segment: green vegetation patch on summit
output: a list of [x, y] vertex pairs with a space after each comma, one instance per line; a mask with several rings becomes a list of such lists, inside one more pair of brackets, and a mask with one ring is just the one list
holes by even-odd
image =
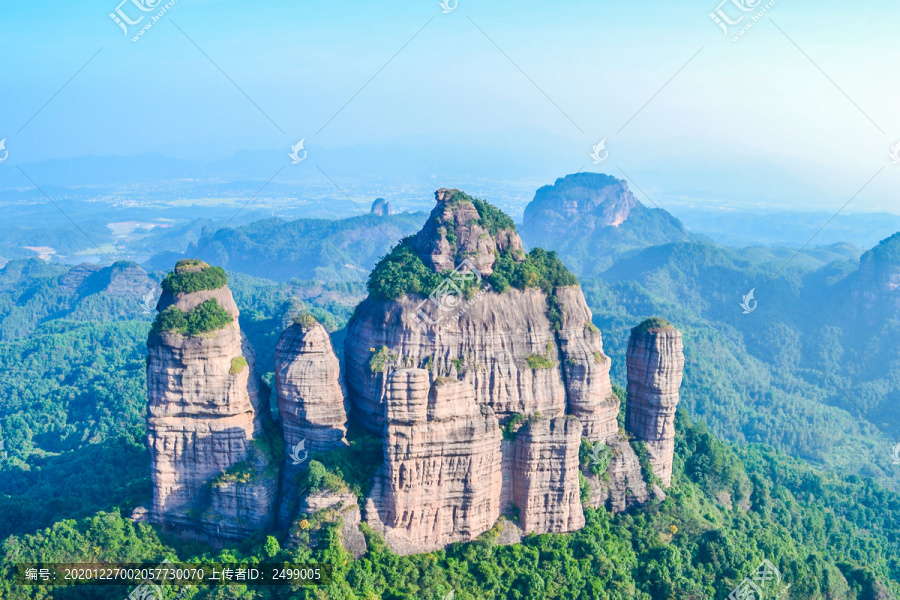
[[173, 305], [167, 308], [158, 314], [153, 325], [152, 331], [158, 333], [179, 333], [183, 335], [196, 335], [213, 331], [223, 328], [234, 321], [232, 315], [223, 308], [214, 297], [197, 306], [188, 312], [184, 311]]
[[219, 289], [227, 285], [227, 275], [222, 267], [212, 267], [202, 261], [191, 259], [183, 259], [178, 262], [174, 271], [169, 273], [161, 284], [162, 289], [172, 294], [198, 292], [198, 291]]

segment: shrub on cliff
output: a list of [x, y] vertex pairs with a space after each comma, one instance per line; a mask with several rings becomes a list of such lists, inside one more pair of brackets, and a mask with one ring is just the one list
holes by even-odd
[[376, 299], [396, 299], [407, 294], [428, 294], [439, 285], [441, 279], [440, 275], [430, 270], [412, 249], [410, 245], [412, 237], [407, 237], [402, 240], [391, 252], [379, 261], [370, 276], [367, 285], [368, 291]]
[[187, 259], [178, 262], [175, 271], [169, 273], [161, 284], [162, 289], [172, 294], [198, 292], [198, 291], [219, 289], [227, 285], [227, 275], [222, 267], [212, 267], [201, 261], [195, 261], [188, 264]]
[[650, 331], [657, 331], [673, 329], [673, 327], [671, 323], [665, 319], [660, 317], [650, 317], [631, 330], [634, 333], [644, 333]]
[[196, 335], [223, 328], [233, 321], [233, 316], [221, 306], [216, 299], [211, 298], [188, 312], [183, 311], [175, 306], [171, 306], [158, 314], [154, 322], [152, 330], [157, 333], [179, 333], [183, 335]]
[[549, 294], [555, 287], [579, 285], [577, 277], [568, 270], [554, 251], [547, 251], [541, 248], [534, 248], [526, 256], [525, 261], [517, 262], [508, 254], [501, 255], [495, 263], [493, 272], [488, 281], [494, 290], [501, 293], [512, 287], [519, 289], [524, 289], [530, 287], [539, 287]]

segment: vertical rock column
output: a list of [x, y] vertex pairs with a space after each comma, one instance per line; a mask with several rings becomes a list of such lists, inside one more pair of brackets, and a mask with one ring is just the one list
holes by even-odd
[[652, 469], [666, 487], [671, 484], [673, 453], [674, 449], [674, 420], [684, 364], [682, 334], [663, 319], [654, 318], [647, 320], [632, 330], [627, 353], [628, 400], [626, 414], [626, 429], [639, 440], [645, 443]]
[[444, 378], [430, 385], [428, 372], [422, 369], [402, 369], [391, 372], [387, 384], [384, 465], [376, 474], [372, 491], [367, 501], [366, 519], [372, 528], [382, 533], [391, 549], [400, 555], [435, 550], [454, 542], [469, 541], [492, 527], [499, 516], [499, 501], [501, 480], [500, 431], [498, 421], [490, 407], [476, 405], [474, 388], [468, 382]]
[[181, 261], [167, 279], [157, 308], [161, 311], [148, 340], [148, 432], [153, 490], [150, 521], [169, 531], [215, 543], [240, 540], [271, 525], [277, 482], [268, 468], [272, 458], [263, 428], [264, 410], [260, 405], [253, 355], [246, 346], [238, 325], [238, 310], [225, 283], [225, 272], [198, 261]]
[[561, 326], [557, 334], [560, 348], [567, 396], [567, 409], [579, 419], [583, 426], [583, 436], [593, 443], [600, 441], [609, 443], [616, 439], [618, 434], [617, 416], [620, 408], [620, 401], [613, 393], [609, 375], [611, 360], [603, 351], [601, 333], [592, 323], [592, 317], [580, 287], [557, 287], [555, 293], [561, 308]]
[[580, 497], [578, 452], [582, 433], [582, 425], [576, 417], [570, 415], [551, 419], [544, 417], [534, 417], [517, 432], [513, 492], [514, 503], [519, 509], [519, 521], [523, 531], [539, 533], [563, 533], [580, 529], [585, 523]]
[[285, 463], [282, 475], [282, 495], [278, 518], [279, 526], [286, 527], [296, 509], [299, 472], [307, 465], [309, 452], [322, 452], [345, 446], [346, 422], [347, 418], [344, 396], [340, 380], [340, 366], [326, 329], [310, 315], [301, 315], [282, 333], [275, 350], [275, 375], [279, 414], [281, 419], [285, 449]]

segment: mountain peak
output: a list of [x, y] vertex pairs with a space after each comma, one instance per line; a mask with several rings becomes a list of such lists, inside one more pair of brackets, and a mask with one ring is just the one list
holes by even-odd
[[524, 258], [521, 241], [515, 231], [514, 221], [494, 206], [457, 189], [442, 188], [435, 192], [436, 205], [422, 229], [411, 240], [411, 247], [427, 266], [436, 273], [455, 269], [461, 262], [468, 261], [467, 266], [476, 269], [484, 276], [491, 275], [497, 256], [511, 252], [513, 257], [520, 260]]
[[592, 228], [607, 226], [617, 227], [624, 222], [635, 207], [643, 207], [628, 188], [626, 181], [605, 174], [584, 172], [571, 174], [559, 179], [551, 186], [543, 186], [536, 193], [534, 200], [526, 207], [524, 223], [528, 223], [541, 213], [560, 216], [564, 219], [592, 217]]
[[626, 253], [652, 246], [683, 240], [687, 235], [681, 223], [663, 209], [649, 209], [639, 202], [629, 189], [626, 182], [609, 175], [597, 173], [575, 173], [556, 180], [554, 184], [541, 187], [525, 210], [523, 224], [520, 230], [523, 240], [530, 246], [550, 247], [556, 249], [564, 260], [578, 275], [595, 276], [609, 268], [617, 258]]

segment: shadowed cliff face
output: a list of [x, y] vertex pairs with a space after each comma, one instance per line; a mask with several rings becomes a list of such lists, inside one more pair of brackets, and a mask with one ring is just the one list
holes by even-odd
[[[158, 306], [161, 311], [178, 311], [189, 316], [212, 301], [219, 307], [218, 320], [198, 320], [196, 327], [219, 325], [207, 331], [192, 333], [155, 326], [149, 337], [147, 370], [149, 403], [148, 432], [152, 469], [153, 499], [149, 517], [151, 521], [172, 532], [214, 543], [242, 539], [253, 532], [271, 526], [276, 487], [274, 476], [266, 473], [272, 457], [257, 440], [264, 432], [253, 356], [243, 338], [237, 323], [238, 310], [226, 286], [191, 292], [164, 292]], [[176, 267], [176, 274], [191, 273], [188, 269]]]

